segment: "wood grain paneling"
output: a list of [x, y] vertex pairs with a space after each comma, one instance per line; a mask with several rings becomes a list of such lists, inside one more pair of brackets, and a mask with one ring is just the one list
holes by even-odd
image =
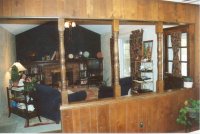
[[157, 21], [176, 22], [180, 22], [195, 23], [195, 11], [198, 6], [187, 4], [179, 4], [170, 2], [155, 0], [104, 0], [102, 3], [102, 0], [43, 0], [31, 0], [33, 1], [25, 0], [3, 0], [3, 2], [0, 2], [0, 7], [3, 7], [3, 12], [2, 16], [15, 17], [15, 16], [24, 17], [28, 17], [32, 16], [39, 17], [59, 17], [87, 19], [123, 19], [127, 20], [148, 21]]
[[[150, 0], [152, 1], [146, 0], [139, 0], [138, 3], [137, 7], [137, 11], [139, 11], [139, 13], [137, 17], [138, 20], [145, 20], [143, 19], [148, 20], [157, 20], [158, 5], [157, 0]], [[126, 14], [128, 14], [127, 12]]]
[[196, 94], [197, 98], [200, 98], [199, 94], [200, 90], [200, 37], [199, 39], [200, 35], [200, 8], [196, 8], [196, 14], [197, 12], [196, 17], [195, 32], [195, 47], [194, 45], [195, 49], [195, 65], [194, 82], [196, 89], [197, 93]]
[[97, 119], [98, 127], [97, 125], [98, 129], [98, 132], [101, 133], [109, 132], [110, 130], [110, 124], [109, 120], [110, 122], [109, 114], [110, 116], [109, 111], [109, 105], [105, 104], [107, 105], [101, 105], [97, 107], [97, 117], [98, 121]]
[[113, 18], [116, 18], [114, 19], [119, 18], [124, 18], [123, 12], [123, 8], [122, 4], [123, 6], [123, 1], [121, 0], [113, 0], [112, 4], [113, 6], [112, 15], [113, 13]]
[[43, 14], [43, 1], [39, 0], [25, 0], [25, 16], [30, 16], [28, 15], [33, 16], [41, 16], [39, 15]]
[[90, 107], [91, 117], [91, 124], [90, 129], [91, 131], [89, 132], [96, 133], [98, 132], [98, 127], [97, 129], [98, 124], [97, 119], [98, 121], [97, 116], [97, 109], [94, 105], [94, 107]]
[[140, 113], [136, 113], [139, 111], [139, 100], [135, 100], [133, 101], [127, 101], [126, 106], [127, 107], [126, 112], [127, 120], [126, 118], [127, 123], [125, 124], [127, 124], [126, 128], [126, 132], [130, 133], [131, 132], [139, 132], [138, 129], [137, 125], [138, 126], [137, 122], [138, 120], [138, 114]]
[[194, 23], [195, 21], [196, 11], [195, 11], [197, 7], [197, 6], [190, 4], [180, 4], [180, 3], [176, 5], [176, 9], [177, 13], [176, 11], [177, 22], [183, 22]]
[[67, 1], [63, 0], [57, 0], [57, 15], [61, 17], [64, 17], [65, 11], [65, 2]]
[[12, 1], [10, 0], [3, 0], [3, 4], [2, 2], [3, 6], [2, 4], [3, 12], [3, 16], [12, 16], [12, 8], [11, 4], [12, 6]]
[[[122, 132], [126, 132], [126, 127], [125, 129], [126, 125], [126, 105], [123, 101], [122, 103], [116, 103], [112, 105], [111, 104], [109, 108], [110, 122], [110, 132], [115, 132], [113, 133]], [[117, 108], [118, 110], [115, 109]]]
[[61, 118], [62, 116], [61, 121], [64, 122], [66, 122], [62, 124], [62, 131], [65, 132], [74, 132], [73, 121], [72, 110], [68, 110], [64, 112], [61, 112]]
[[136, 0], [124, 0], [123, 5], [123, 6], [127, 8], [124, 8], [124, 10], [125, 18], [130, 19], [136, 20], [138, 15], [138, 13], [137, 15], [138, 11], [137, 6], [138, 8], [137, 4], [138, 6], [138, 1]]
[[80, 117], [81, 131], [82, 132], [87, 133], [85, 132], [90, 132], [91, 130], [90, 131], [91, 126], [90, 128], [91, 124], [91, 117], [90, 108], [86, 107], [82, 107], [81, 109], [80, 107]]
[[[90, 9], [94, 9], [89, 11], [93, 11], [91, 12], [89, 14], [90, 17], [93, 16], [96, 18], [100, 18], [111, 17], [113, 13], [112, 12], [112, 5], [111, 7], [112, 3], [112, 0], [104, 0], [102, 3], [102, 0], [93, 0], [93, 7]], [[108, 4], [105, 4], [106, 3]]]
[[73, 123], [73, 132], [78, 133], [82, 132], [81, 131], [81, 122], [80, 122], [82, 119], [80, 115], [80, 109], [73, 109], [72, 117]]
[[186, 22], [186, 8], [185, 4], [177, 4], [177, 14], [176, 12], [177, 16], [177, 19], [182, 22]]
[[58, 7], [57, 6], [57, 2], [55, 2], [59, 0], [43, 0], [43, 16], [57, 16], [57, 8], [60, 8]]
[[[94, 102], [67, 105], [61, 107], [61, 112], [64, 117], [62, 115], [62, 119], [63, 132], [116, 132], [114, 133], [123, 132], [176, 132], [185, 129], [176, 123], [176, 117], [177, 119], [179, 109], [184, 105], [184, 101], [189, 98], [195, 98], [195, 89], [184, 89], [182, 90], [172, 91], [159, 94], [154, 93], [152, 94], [148, 94], [140, 96], [124, 97], [123, 98], [102, 100]], [[69, 118], [70, 115], [73, 115], [72, 118]], [[67, 117], [69, 120], [64, 119]], [[72, 126], [69, 124], [73, 124]]]
[[[190, 4], [186, 4], [185, 7], [185, 13], [186, 15], [185, 20], [186, 18], [185, 22], [192, 23], [196, 22], [195, 21], [196, 11], [195, 11], [197, 6]], [[179, 20], [178, 21], [179, 23]]]
[[12, 13], [12, 16], [25, 16], [25, 0], [12, 0], [11, 8], [12, 10], [11, 9]]
[[158, 20], [162, 21], [171, 22], [176, 22], [176, 4], [169, 2], [167, 2], [159, 1], [158, 8]]
[[3, 16], [3, 0], [0, 0], [0, 16]]
[[188, 51], [189, 57], [188, 61], [189, 65], [188, 69], [189, 71], [189, 75], [193, 77], [191, 78], [194, 78], [194, 72], [195, 58], [195, 48], [194, 50], [195, 46], [195, 26], [192, 24], [190, 24], [188, 28], [189, 38], [188, 43], [189, 41], [189, 49]]
[[86, 6], [86, 2], [85, 0], [79, 1], [81, 0], [76, 0], [70, 1], [72, 0], [66, 0], [65, 3], [65, 16], [68, 17], [75, 18], [81, 16], [84, 18], [85, 18], [86, 14], [86, 8], [85, 4]]

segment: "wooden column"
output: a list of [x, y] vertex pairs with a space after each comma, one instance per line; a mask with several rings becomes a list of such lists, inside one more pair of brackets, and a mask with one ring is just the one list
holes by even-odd
[[119, 58], [118, 43], [119, 27], [119, 20], [113, 20], [112, 29], [113, 36], [114, 42], [114, 93], [115, 97], [117, 97], [121, 96], [121, 88], [119, 84]]
[[156, 85], [157, 85], [157, 92], [159, 92], [159, 93], [164, 91], [164, 87], [163, 72], [163, 24], [162, 22], [158, 22], [156, 25], [157, 41], [157, 67], [158, 73]]
[[65, 59], [65, 55], [64, 40], [64, 29], [65, 31], [64, 24], [64, 18], [60, 18], [58, 19], [58, 23], [59, 39], [59, 45], [60, 59], [61, 75], [61, 88], [62, 94], [61, 92], [62, 98], [62, 104], [68, 104], [68, 97], [66, 83], [66, 72]]

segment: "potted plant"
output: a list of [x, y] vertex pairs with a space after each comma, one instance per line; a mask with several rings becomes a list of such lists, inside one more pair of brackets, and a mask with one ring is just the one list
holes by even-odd
[[199, 116], [200, 110], [199, 112], [200, 108], [199, 110], [200, 106], [200, 100], [197, 100], [189, 99], [184, 102], [184, 107], [181, 108], [179, 112], [178, 118], [176, 120], [177, 123], [185, 126], [185, 130], [188, 131], [188, 130], [190, 131], [193, 125], [198, 124], [198, 125], [200, 124], [199, 120]]
[[36, 79], [33, 78], [32, 81], [29, 77], [28, 80], [24, 81], [24, 91], [30, 92], [28, 91], [34, 91], [35, 89]]
[[18, 69], [14, 64], [11, 69], [11, 81], [12, 79], [13, 86], [17, 86], [18, 84], [18, 80], [19, 82], [20, 77]]
[[184, 82], [184, 88], [192, 88], [193, 84], [193, 80], [192, 77], [188, 76], [187, 76], [183, 78]]

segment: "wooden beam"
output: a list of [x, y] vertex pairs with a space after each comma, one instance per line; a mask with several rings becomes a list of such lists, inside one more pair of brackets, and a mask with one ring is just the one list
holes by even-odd
[[64, 29], [65, 31], [64, 24], [64, 18], [60, 18], [58, 19], [58, 23], [59, 39], [59, 43], [60, 59], [61, 75], [61, 83], [62, 99], [62, 104], [68, 104], [68, 99], [66, 80], [66, 72], [65, 57], [64, 39]]
[[115, 97], [117, 97], [121, 96], [121, 88], [119, 84], [119, 58], [118, 43], [119, 27], [119, 20], [113, 20], [112, 29], [113, 36], [114, 42], [114, 93]]
[[158, 22], [156, 25], [157, 41], [157, 45], [158, 43], [157, 48], [157, 67], [158, 73], [156, 85], [157, 85], [157, 92], [162, 92], [164, 91], [164, 87], [163, 72], [163, 24], [162, 22]]

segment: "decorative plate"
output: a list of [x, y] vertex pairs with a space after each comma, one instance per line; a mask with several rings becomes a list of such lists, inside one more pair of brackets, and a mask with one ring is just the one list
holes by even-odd
[[69, 54], [68, 57], [69, 59], [73, 59], [73, 54]]
[[87, 58], [89, 57], [90, 53], [87, 51], [86, 50], [83, 54], [84, 57]]

